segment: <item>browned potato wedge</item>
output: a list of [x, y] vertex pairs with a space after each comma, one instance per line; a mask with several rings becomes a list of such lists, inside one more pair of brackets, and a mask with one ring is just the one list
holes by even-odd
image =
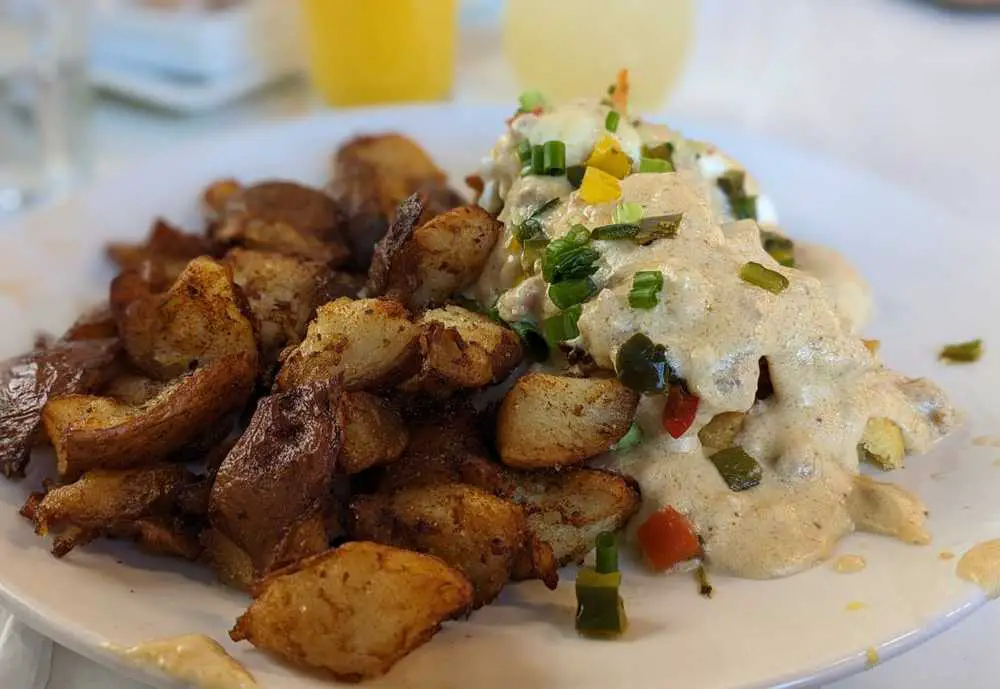
[[516, 505], [472, 486], [457, 484], [444, 484], [403, 489], [395, 493], [357, 496], [351, 502], [351, 522], [347, 530], [355, 539], [386, 544], [437, 556], [463, 574], [472, 584], [474, 591], [474, 607], [478, 608], [494, 600], [509, 580], [516, 560], [527, 544], [529, 536], [524, 511]]
[[286, 353], [276, 382], [279, 389], [286, 389], [314, 380], [327, 380], [341, 375], [344, 388], [352, 391], [389, 384], [406, 378], [416, 364], [418, 329], [411, 321], [409, 312], [397, 302], [383, 299], [354, 299], [340, 298], [321, 306], [302, 343]]
[[215, 239], [225, 243], [238, 243], [250, 249], [270, 251], [312, 259], [335, 267], [344, 263], [349, 255], [349, 249], [342, 236], [343, 217], [335, 201], [320, 190], [287, 181], [266, 181], [242, 189], [227, 198], [224, 220], [215, 229]]
[[605, 452], [627, 432], [633, 420], [639, 396], [615, 379], [572, 378], [540, 373], [531, 373], [520, 378], [504, 398], [499, 412], [497, 428], [497, 444], [502, 461], [515, 468], [536, 469], [571, 465]]
[[423, 330], [420, 341], [422, 362], [420, 372], [404, 384], [403, 390], [433, 393], [484, 387], [502, 380], [521, 362], [523, 355], [520, 338], [514, 331], [500, 325], [488, 317], [457, 306], [448, 306], [425, 312], [416, 322]]
[[244, 403], [251, 391], [257, 364], [244, 354], [218, 359], [170, 383], [156, 396], [140, 406], [133, 406], [108, 397], [74, 394], [52, 397], [44, 407], [42, 417], [47, 434], [55, 449], [59, 474], [62, 481], [70, 481], [93, 469], [122, 469], [151, 464], [169, 457], [218, 422], [228, 413]]
[[29, 461], [32, 445], [42, 440], [42, 409], [50, 398], [67, 394], [89, 392], [99, 387], [115, 374], [120, 345], [115, 339], [64, 342], [0, 363], [0, 471], [6, 477], [22, 476]]
[[246, 296], [260, 338], [265, 360], [272, 363], [277, 361], [278, 355], [285, 346], [300, 342], [317, 307], [327, 301], [334, 273], [325, 263], [276, 253], [235, 248], [226, 254], [222, 262], [231, 268], [234, 280]]
[[257, 358], [257, 342], [245, 296], [235, 285], [229, 268], [211, 259], [202, 257], [191, 262], [167, 293], [134, 300], [116, 316], [123, 343], [131, 359], [142, 371], [155, 378], [169, 380], [191, 370], [198, 365], [228, 355], [239, 355], [249, 359]]
[[462, 575], [435, 557], [371, 543], [355, 542], [313, 557], [267, 578], [256, 587], [254, 600], [229, 634], [234, 641], [244, 640], [295, 665], [326, 670], [342, 681], [355, 681], [380, 676], [411, 651], [430, 639], [444, 621], [467, 614], [472, 602], [472, 587]]
[[340, 148], [334, 159], [333, 180], [329, 189], [348, 217], [347, 232], [352, 250], [351, 266], [356, 270], [366, 271], [371, 260], [375, 245], [383, 236], [395, 216], [399, 204], [411, 194], [422, 191], [426, 200], [423, 221], [463, 204], [462, 197], [447, 186], [446, 177], [421, 147], [410, 139], [399, 134], [382, 134], [355, 138]]
[[742, 428], [746, 414], [742, 412], [724, 412], [715, 416], [698, 431], [698, 437], [704, 447], [714, 449], [723, 449], [731, 447], [734, 443], [735, 438]]
[[191, 260], [200, 256], [212, 256], [216, 250], [211, 242], [203, 236], [187, 233], [173, 226], [163, 219], [157, 219], [145, 241], [137, 244], [125, 243], [110, 243], [107, 248], [108, 255], [123, 271], [136, 270], [147, 261], [155, 264], [167, 277], [171, 281], [177, 277]]
[[594, 469], [581, 468], [556, 472], [518, 472], [512, 479], [514, 485], [510, 498], [524, 508], [528, 515], [528, 527], [543, 541], [549, 544], [560, 566], [579, 561], [594, 547], [596, 537], [600, 532], [620, 530], [640, 507], [640, 494], [635, 480], [620, 475]]
[[325, 380], [307, 384], [261, 399], [246, 431], [222, 462], [210, 495], [209, 516], [211, 524], [247, 553], [259, 577], [279, 564], [298, 526], [319, 516], [321, 524], [331, 486], [337, 454], [341, 446], [343, 419], [339, 389], [335, 381]]
[[105, 304], [88, 310], [82, 314], [64, 334], [62, 339], [69, 341], [105, 339], [117, 338], [118, 334], [114, 317], [109, 305]]
[[408, 441], [409, 434], [398, 413], [387, 401], [375, 395], [363, 392], [346, 393], [343, 398], [344, 430], [343, 444], [337, 462], [340, 473], [354, 474], [371, 467], [391, 463], [402, 454]]
[[205, 557], [220, 582], [238, 590], [249, 591], [253, 583], [257, 578], [254, 566], [248, 554], [231, 539], [216, 528], [209, 528], [202, 532], [200, 540], [204, 550]]
[[212, 182], [203, 190], [200, 201], [200, 208], [206, 223], [210, 225], [218, 223], [224, 219], [226, 209], [231, 199], [243, 191], [243, 186], [236, 180], [232, 178], [222, 178]]
[[132, 540], [141, 551], [151, 554], [178, 557], [193, 561], [201, 556], [203, 549], [199, 540], [199, 529], [178, 518], [148, 518], [117, 526], [111, 529], [108, 535], [113, 538]]
[[369, 294], [385, 295], [402, 301], [415, 310], [442, 303], [472, 283], [480, 273], [500, 233], [502, 225], [479, 206], [465, 206], [448, 211], [415, 228], [409, 222], [411, 211], [403, 211], [377, 246], [369, 272]]
[[902, 467], [905, 455], [905, 445], [903, 436], [899, 426], [889, 419], [880, 417], [870, 418], [867, 423], [861, 440], [858, 445], [859, 458], [876, 466], [884, 471], [894, 470]]

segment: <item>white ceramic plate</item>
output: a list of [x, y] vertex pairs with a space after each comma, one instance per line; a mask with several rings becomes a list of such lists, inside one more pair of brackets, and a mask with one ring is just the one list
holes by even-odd
[[[617, 642], [583, 641], [573, 631], [574, 598], [571, 572], [555, 594], [533, 581], [507, 588], [497, 605], [478, 611], [469, 622], [453, 623], [373, 686], [496, 689], [660, 689], [665, 686], [705, 689], [793, 686], [832, 679], [863, 669], [870, 647], [884, 660], [946, 628], [984, 602], [983, 594], [954, 575], [956, 561], [939, 559], [941, 550], [960, 554], [976, 541], [999, 536], [1000, 449], [973, 445], [970, 438], [999, 430], [1000, 360], [989, 352], [979, 364], [955, 368], [935, 362], [940, 344], [981, 336], [989, 346], [1000, 342], [1000, 290], [993, 288], [1000, 247], [994, 234], [959, 219], [871, 175], [764, 141], [690, 127], [688, 132], [712, 138], [747, 163], [766, 185], [792, 235], [832, 244], [848, 254], [871, 280], [879, 310], [869, 335], [883, 339], [885, 360], [911, 374], [933, 376], [968, 416], [967, 428], [893, 477], [927, 499], [934, 543], [919, 548], [868, 535], [849, 536], [839, 551], [863, 554], [870, 565], [860, 574], [838, 575], [826, 566], [786, 580], [752, 581], [715, 576], [716, 598], [702, 599], [689, 576], [657, 577], [626, 569], [624, 594], [632, 625], [626, 637]], [[344, 137], [362, 131], [402, 130], [416, 137], [458, 179], [472, 168], [500, 131], [505, 110], [445, 106], [332, 115], [256, 129], [184, 149], [144, 163], [59, 207], [41, 212], [0, 233], [0, 356], [26, 348], [35, 329], [61, 330], [80, 307], [104, 296], [110, 273], [100, 248], [111, 237], [140, 237], [155, 213], [194, 226], [196, 193], [212, 177], [235, 174], [241, 178], [288, 177], [319, 183], [326, 174], [329, 153]], [[229, 644], [225, 633], [248, 601], [216, 584], [205, 570], [166, 559], [144, 557], [119, 544], [99, 543], [57, 562], [16, 511], [29, 489], [36, 488], [49, 459], [37, 458], [32, 475], [23, 484], [0, 483], [0, 599], [27, 622], [79, 653], [129, 672], [101, 643], [133, 644], [146, 639], [196, 631], [221, 639], [267, 688], [321, 687], [322, 681], [281, 666], [249, 647]], [[865, 604], [862, 610], [846, 611], [852, 601]]]

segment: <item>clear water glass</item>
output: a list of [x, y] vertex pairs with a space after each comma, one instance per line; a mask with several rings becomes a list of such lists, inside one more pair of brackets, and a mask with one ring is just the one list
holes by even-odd
[[88, 140], [90, 92], [87, 76], [88, 0], [0, 0], [0, 214], [18, 211], [34, 204], [56, 198], [77, 183], [89, 171]]

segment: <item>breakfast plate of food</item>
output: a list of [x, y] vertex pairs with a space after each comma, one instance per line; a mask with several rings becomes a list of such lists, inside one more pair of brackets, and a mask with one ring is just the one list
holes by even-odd
[[220, 687], [314, 687], [360, 682], [381, 687], [789, 687], [835, 679], [885, 660], [951, 625], [1000, 592], [1000, 528], [994, 497], [1000, 490], [1000, 380], [988, 346], [1000, 339], [1000, 294], [990, 282], [1000, 245], [973, 224], [873, 175], [778, 143], [629, 111], [627, 77], [622, 75], [603, 97], [558, 105], [527, 91], [512, 108], [448, 105], [350, 111], [267, 125], [154, 157], [52, 208], [0, 229], [0, 408], [0, 604], [69, 648], [151, 683]]

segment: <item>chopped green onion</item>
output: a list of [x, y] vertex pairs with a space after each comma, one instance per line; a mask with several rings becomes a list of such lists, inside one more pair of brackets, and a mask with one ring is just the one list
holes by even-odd
[[983, 342], [980, 338], [971, 341], [947, 345], [943, 347], [939, 355], [939, 359], [954, 363], [971, 363], [979, 360], [983, 353]]
[[564, 280], [550, 285], [548, 291], [549, 299], [561, 310], [584, 302], [598, 292], [596, 284], [589, 278]]
[[641, 245], [646, 245], [658, 239], [676, 237], [684, 213], [677, 213], [666, 215], [646, 217], [635, 223], [614, 223], [595, 228], [591, 233], [592, 238], [596, 240], [619, 240], [630, 239]]
[[606, 115], [605, 126], [608, 131], [614, 133], [617, 131], [620, 119], [620, 115], [616, 110], [612, 110]]
[[615, 224], [638, 224], [642, 218], [644, 209], [641, 204], [634, 202], [621, 202], [614, 207], [612, 215], [612, 222]]
[[517, 333], [521, 339], [528, 353], [535, 361], [542, 362], [547, 360], [549, 356], [549, 348], [544, 336], [535, 324], [529, 321], [516, 321], [508, 323], [509, 327]]
[[757, 262], [747, 262], [741, 268], [739, 273], [742, 280], [775, 294], [779, 294], [789, 286], [789, 279], [780, 273], [769, 269]]
[[664, 279], [662, 272], [658, 271], [639, 271], [634, 274], [632, 286], [628, 296], [629, 305], [635, 309], [653, 309], [659, 301], [658, 295], [663, 286]]
[[609, 531], [599, 533], [596, 540], [595, 567], [596, 572], [600, 574], [610, 574], [618, 571], [618, 550], [614, 533]]
[[654, 158], [640, 157], [639, 173], [660, 173], [673, 172], [674, 168], [670, 162], [665, 160]]
[[547, 104], [545, 96], [539, 90], [526, 90], [520, 94], [518, 99], [519, 105], [518, 113], [525, 113], [533, 111], [536, 108], [544, 108]]
[[628, 450], [640, 444], [643, 439], [643, 432], [641, 427], [638, 423], [634, 421], [625, 435], [621, 438], [611, 447], [609, 451], [614, 452], [620, 452]]
[[540, 175], [544, 174], [544, 149], [542, 145], [534, 145], [532, 148], [532, 152], [530, 168], [530, 173], [534, 175]]
[[579, 336], [578, 321], [582, 312], [582, 306], [578, 304], [566, 309], [561, 313], [543, 320], [542, 325], [542, 330], [550, 348], [554, 349], [558, 347], [559, 343], [571, 340]]
[[761, 482], [763, 473], [759, 463], [739, 446], [734, 446], [715, 453], [708, 458], [716, 467], [725, 482], [733, 492], [740, 492], [756, 486]]
[[737, 198], [730, 199], [731, 208], [734, 216], [737, 220], [748, 219], [756, 219], [757, 215], [756, 204], [758, 199], [753, 196], [745, 196]]
[[567, 179], [573, 188], [577, 189], [582, 185], [582, 181], [586, 171], [586, 165], [575, 165], [573, 166], [569, 166], [566, 170]]
[[514, 227], [513, 233], [516, 238], [523, 243], [532, 240], [540, 240], [547, 241], [544, 236], [544, 230], [541, 223], [541, 217], [559, 204], [560, 200], [557, 196], [543, 203], [529, 213], [527, 217], [520, 223]]
[[712, 598], [714, 590], [708, 579], [707, 572], [704, 565], [699, 565], [695, 571], [695, 577], [699, 587], [699, 594], [706, 598]]
[[644, 334], [637, 333], [624, 343], [618, 351], [615, 363], [615, 370], [620, 381], [629, 388], [641, 393], [651, 394], [667, 392], [670, 384], [676, 377], [667, 360], [666, 349], [663, 345], [655, 344]]
[[634, 223], [615, 223], [595, 228], [591, 233], [592, 238], [596, 240], [614, 240], [633, 239], [638, 235], [640, 228], [638, 224]]
[[552, 140], [544, 143], [543, 148], [543, 168], [544, 174], [552, 176], [559, 176], [565, 173], [566, 169], [565, 160], [565, 145], [562, 141]]
[[598, 271], [597, 261], [600, 257], [599, 253], [588, 245], [591, 235], [585, 226], [577, 224], [566, 235], [549, 243], [542, 260], [543, 279], [551, 284], [569, 280], [586, 278]]
[[737, 219], [756, 219], [756, 197], [747, 195], [745, 188], [746, 176], [744, 171], [730, 168], [717, 179], [717, 184], [729, 201], [733, 216]]
[[641, 150], [642, 156], [646, 158], [663, 160], [669, 164], [670, 169], [666, 171], [673, 171], [675, 168], [673, 161], [674, 145], [669, 142], [664, 142], [654, 146], [643, 146]]
[[737, 169], [729, 169], [717, 178], [717, 185], [727, 197], [737, 196], [745, 194], [745, 172]]
[[596, 539], [596, 567], [583, 567], [578, 571], [575, 584], [575, 590], [577, 599], [576, 628], [580, 634], [596, 637], [613, 637], [622, 634], [626, 629], [628, 624], [623, 601], [619, 593], [622, 575], [618, 567], [618, 553], [614, 535], [610, 532], [602, 532]]
[[519, 159], [522, 165], [530, 165], [532, 154], [532, 147], [529, 140], [525, 139], [518, 144], [518, 153]]
[[762, 246], [767, 253], [777, 262], [781, 265], [787, 267], [795, 267], [794, 250], [794, 244], [792, 240], [784, 236], [774, 232], [762, 230], [760, 233]]
[[583, 225], [579, 223], [573, 225], [568, 233], [562, 238], [569, 242], [576, 245], [585, 245], [589, 243], [591, 238], [589, 230]]

